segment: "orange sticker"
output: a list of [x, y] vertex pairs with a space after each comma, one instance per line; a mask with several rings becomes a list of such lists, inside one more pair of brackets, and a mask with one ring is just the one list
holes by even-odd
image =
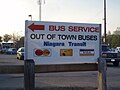
[[50, 55], [50, 51], [48, 49], [44, 49], [43, 52], [43, 56], [49, 56]]

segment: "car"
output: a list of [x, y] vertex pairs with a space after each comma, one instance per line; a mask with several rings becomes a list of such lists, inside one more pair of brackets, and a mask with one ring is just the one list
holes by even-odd
[[112, 52], [110, 48], [109, 50], [109, 46], [105, 44], [102, 44], [102, 57], [105, 61], [106, 59], [106, 62], [113, 63], [114, 66], [119, 66], [120, 58], [120, 53], [113, 51]]
[[20, 47], [17, 52], [17, 59], [22, 60], [24, 60], [24, 47]]
[[6, 50], [6, 54], [12, 54], [10, 55], [15, 54], [17, 53], [17, 49], [15, 48], [10, 48]]
[[115, 51], [119, 53], [120, 53], [120, 47], [116, 47]]

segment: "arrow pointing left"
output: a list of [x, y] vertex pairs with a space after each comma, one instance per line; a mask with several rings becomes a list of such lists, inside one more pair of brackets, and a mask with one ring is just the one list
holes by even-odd
[[27, 27], [34, 32], [36, 30], [45, 30], [45, 25], [35, 25], [33, 22], [32, 24]]

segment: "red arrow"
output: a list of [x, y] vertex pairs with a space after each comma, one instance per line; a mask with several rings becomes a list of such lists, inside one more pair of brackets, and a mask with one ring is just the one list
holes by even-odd
[[36, 30], [45, 30], [45, 26], [43, 25], [36, 25], [33, 23], [27, 27], [30, 29], [34, 32]]

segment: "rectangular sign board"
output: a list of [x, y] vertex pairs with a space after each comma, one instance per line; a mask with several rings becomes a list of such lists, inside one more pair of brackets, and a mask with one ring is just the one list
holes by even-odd
[[100, 47], [101, 29], [101, 25], [99, 24], [81, 23], [75, 23], [59, 22], [55, 22], [37, 21], [26, 21], [25, 24], [25, 60], [29, 59], [33, 59], [34, 60], [36, 64], [63, 64], [88, 63], [96, 63], [98, 58], [100, 57]]

